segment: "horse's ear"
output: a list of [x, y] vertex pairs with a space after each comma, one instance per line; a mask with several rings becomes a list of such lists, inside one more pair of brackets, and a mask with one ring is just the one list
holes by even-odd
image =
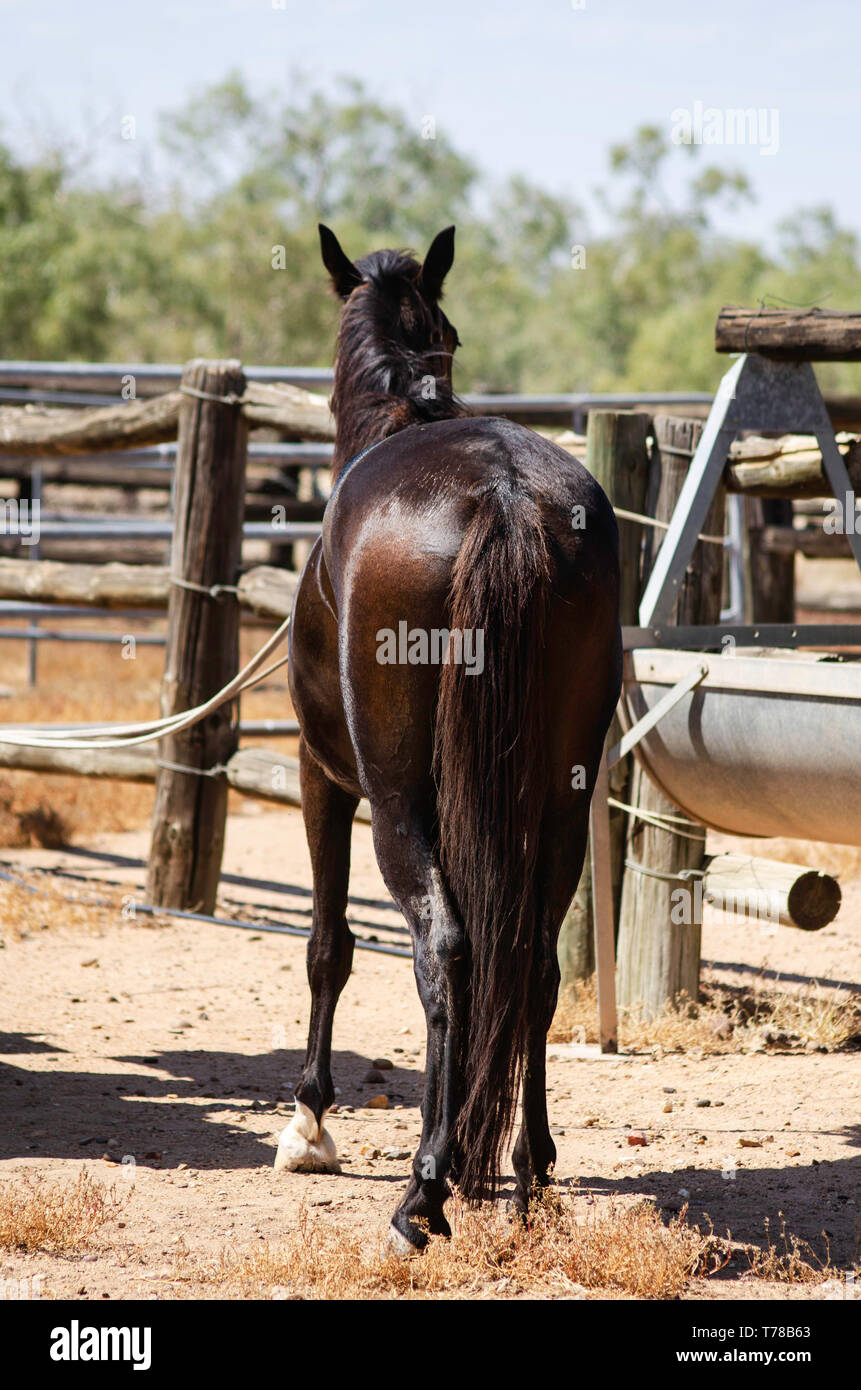
[[347, 256], [334, 233], [322, 223], [318, 225], [323, 262], [330, 275], [334, 289], [342, 299], [347, 299], [352, 291], [362, 281], [362, 277], [356, 266]]
[[441, 295], [443, 282], [453, 263], [454, 251], [455, 225], [451, 225], [436, 235], [428, 251], [423, 264], [420, 277], [422, 287], [429, 298], [436, 301]]

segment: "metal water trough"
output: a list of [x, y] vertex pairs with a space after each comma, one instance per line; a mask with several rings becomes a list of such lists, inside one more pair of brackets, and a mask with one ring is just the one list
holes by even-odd
[[678, 701], [640, 741], [636, 752], [648, 775], [684, 813], [713, 829], [740, 835], [789, 837], [861, 846], [861, 661], [808, 652], [770, 651], [719, 656], [681, 650], [636, 648], [626, 653], [622, 716], [627, 728], [649, 713], [674, 685], [696, 668], [706, 667], [706, 675]]

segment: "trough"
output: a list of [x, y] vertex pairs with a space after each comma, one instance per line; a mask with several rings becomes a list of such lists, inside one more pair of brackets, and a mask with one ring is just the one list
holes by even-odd
[[637, 648], [626, 653], [621, 717], [626, 729], [649, 712], [672, 686], [697, 667], [705, 667], [705, 677], [675, 705], [637, 745], [637, 754], [651, 780], [683, 811], [706, 826], [737, 835], [789, 837], [861, 846], [861, 661], [809, 652], [745, 650], [743, 654], [715, 655], [672, 649]]

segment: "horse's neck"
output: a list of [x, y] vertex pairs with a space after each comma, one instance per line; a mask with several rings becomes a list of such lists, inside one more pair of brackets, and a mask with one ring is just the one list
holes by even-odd
[[406, 397], [379, 395], [348, 402], [347, 408], [338, 409], [336, 435], [332, 466], [333, 480], [350, 460], [375, 443], [414, 424], [462, 414], [462, 410], [454, 399], [436, 400], [434, 410], [423, 409], [422, 404]]

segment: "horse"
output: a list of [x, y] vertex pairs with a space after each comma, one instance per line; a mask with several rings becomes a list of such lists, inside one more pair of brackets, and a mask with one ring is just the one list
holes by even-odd
[[545, 1043], [559, 991], [556, 937], [582, 872], [591, 796], [621, 681], [618, 534], [611, 504], [583, 464], [549, 440], [509, 420], [473, 415], [452, 391], [452, 360], [460, 339], [439, 304], [454, 257], [454, 226], [437, 234], [421, 264], [410, 252], [385, 249], [352, 262], [331, 230], [320, 225], [321, 255], [341, 307], [331, 405], [336, 424], [331, 497], [295, 594], [289, 643], [289, 686], [299, 724], [302, 805], [313, 874], [313, 913], [307, 960], [311, 1005], [307, 1050], [291, 1122], [279, 1137], [276, 1168], [339, 1172], [335, 1144], [325, 1122], [335, 1097], [330, 1067], [336, 1002], [350, 975], [354, 940], [346, 921], [352, 818], [362, 795], [371, 804], [373, 844], [383, 879], [410, 927], [417, 987], [426, 1017], [427, 1047], [421, 1138], [406, 1191], [392, 1218], [390, 1238], [403, 1252], [421, 1251], [431, 1235], [451, 1235], [444, 1208], [454, 1185], [470, 1205], [499, 1195], [502, 1157], [522, 1089], [521, 1127], [513, 1149], [514, 1211], [526, 1215], [532, 1195], [549, 1182], [556, 1155], [546, 1115]]

